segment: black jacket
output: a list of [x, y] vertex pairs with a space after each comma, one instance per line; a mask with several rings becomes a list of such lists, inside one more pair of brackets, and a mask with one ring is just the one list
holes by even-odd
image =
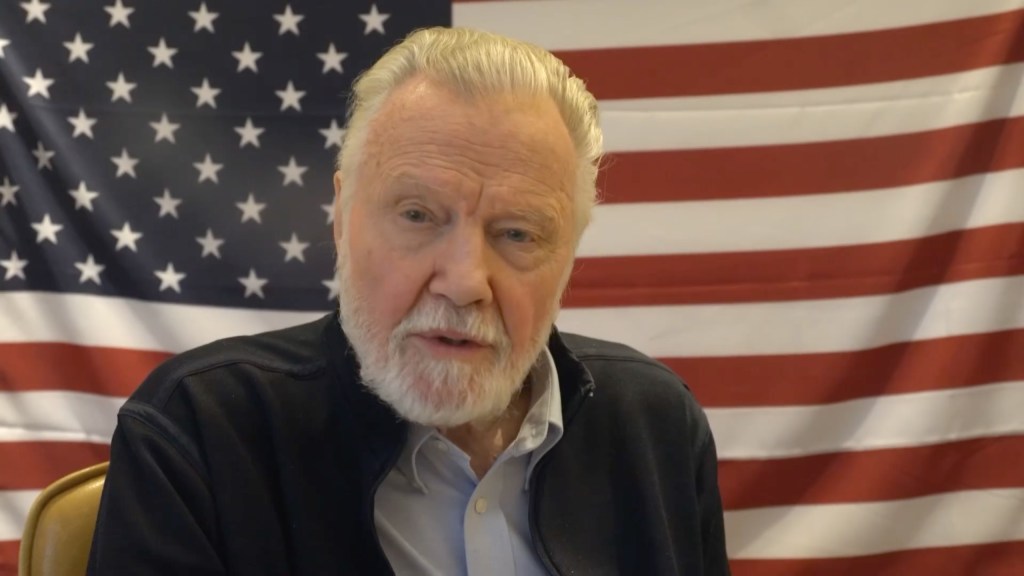
[[[334, 314], [316, 322], [266, 334], [219, 341], [175, 357], [154, 371], [120, 410], [89, 566], [89, 575], [210, 574], [317, 576], [339, 574], [392, 574], [376, 537], [373, 519], [373, 493], [401, 452], [407, 430], [401, 419], [359, 384], [357, 366]], [[625, 346], [554, 332], [549, 343], [560, 380], [565, 429], [563, 438], [541, 461], [531, 479], [531, 530], [537, 552], [553, 574], [715, 575], [728, 574], [713, 440], [704, 414], [680, 380], [666, 367]]]

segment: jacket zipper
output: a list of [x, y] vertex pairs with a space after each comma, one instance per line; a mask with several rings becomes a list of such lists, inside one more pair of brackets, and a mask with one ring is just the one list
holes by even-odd
[[[540, 538], [537, 521], [537, 508], [538, 504], [537, 489], [538, 478], [543, 474], [550, 456], [550, 450], [537, 464], [529, 481], [530, 489], [529, 522], [534, 550], [538, 555], [550, 575], [555, 576], [560, 576], [560, 572], [555, 567]], [[591, 382], [581, 390], [580, 394], [574, 401], [570, 409], [565, 412], [564, 425], [567, 431], [572, 420], [581, 408], [586, 398], [591, 397], [594, 392], [595, 384]]]

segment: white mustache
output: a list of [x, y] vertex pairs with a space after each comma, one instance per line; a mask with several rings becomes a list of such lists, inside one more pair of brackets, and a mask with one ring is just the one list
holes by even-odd
[[393, 344], [397, 344], [412, 334], [436, 330], [446, 330], [460, 333], [477, 342], [491, 346], [499, 350], [505, 350], [511, 346], [510, 339], [501, 319], [494, 313], [488, 314], [473, 308], [458, 308], [437, 300], [423, 300], [410, 311], [392, 333], [391, 340]]

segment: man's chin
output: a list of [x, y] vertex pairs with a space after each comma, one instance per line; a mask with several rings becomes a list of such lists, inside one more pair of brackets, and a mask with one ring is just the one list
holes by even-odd
[[422, 425], [443, 428], [449, 428], [497, 419], [507, 407], [511, 394], [507, 400], [502, 398], [481, 398], [480, 394], [487, 393], [480, 388], [480, 383], [467, 379], [453, 383], [449, 378], [445, 383], [435, 384], [436, 380], [425, 378], [416, 378], [411, 380], [406, 380], [404, 386], [370, 384], [369, 388], [401, 417], [410, 422]]

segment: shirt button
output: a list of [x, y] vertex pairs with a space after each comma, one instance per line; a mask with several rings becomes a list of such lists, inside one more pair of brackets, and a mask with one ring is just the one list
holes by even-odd
[[477, 514], [482, 514], [486, 512], [488, 504], [486, 498], [479, 498], [475, 501], [474, 508]]
[[434, 441], [434, 446], [442, 452], [448, 452], [449, 448], [447, 444], [443, 441], [439, 439]]

